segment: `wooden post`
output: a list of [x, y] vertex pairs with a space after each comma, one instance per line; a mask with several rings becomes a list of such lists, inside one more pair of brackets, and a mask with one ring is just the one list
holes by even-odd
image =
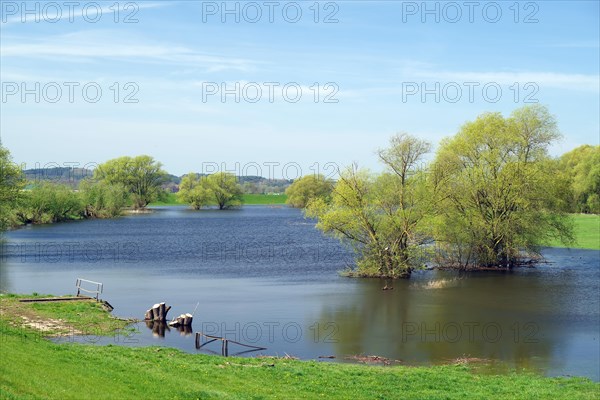
[[162, 303], [159, 303], [159, 315], [158, 317], [159, 321], [164, 321], [166, 320], [165, 309], [166, 311], [166, 306], [164, 302], [160, 302]]
[[154, 304], [152, 308], [153, 316], [153, 320], [159, 320], [160, 316], [160, 304]]

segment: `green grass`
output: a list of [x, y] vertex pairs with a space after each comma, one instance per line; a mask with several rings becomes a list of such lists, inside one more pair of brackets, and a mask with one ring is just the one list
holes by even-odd
[[178, 202], [176, 193], [167, 193], [165, 197], [162, 201], [156, 201], [149, 204], [149, 206], [168, 206], [181, 205], [185, 205], [185, 204]]
[[566, 246], [559, 241], [555, 240], [549, 243], [549, 246], [554, 247], [571, 247], [576, 248], [600, 250], [600, 215], [576, 214], [572, 214], [571, 216], [574, 222], [575, 244], [571, 246]]
[[243, 196], [244, 200], [244, 204], [249, 205], [267, 205], [271, 204], [276, 205], [283, 205], [287, 199], [287, 195], [283, 194], [277, 195], [255, 194], [244, 194]]
[[97, 302], [92, 300], [86, 301], [50, 302], [26, 303], [18, 302], [21, 298], [53, 297], [49, 295], [40, 295], [36, 293], [32, 295], [23, 295], [5, 294], [0, 297], [0, 311], [2, 315], [2, 319], [19, 327], [24, 322], [23, 316], [33, 324], [38, 326], [46, 321], [53, 321], [47, 327], [44, 333], [50, 335], [78, 332], [93, 334], [111, 335], [124, 328], [132, 322], [114, 318]]
[[[600, 385], [583, 378], [546, 378], [526, 372], [497, 375], [477, 372], [478, 368], [468, 364], [427, 367], [385, 367], [327, 363], [268, 358], [228, 358], [184, 353], [174, 349], [152, 347], [140, 348], [75, 344], [57, 344], [41, 338], [31, 328], [15, 326], [15, 312], [38, 312], [27, 305], [24, 309], [13, 309], [14, 299], [1, 296], [0, 303], [3, 311], [0, 320], [0, 399], [70, 399], [89, 398], [112, 399], [154, 398], [211, 399], [367, 399], [542, 399], [597, 399], [600, 392]], [[71, 323], [77, 323], [79, 316], [73, 313], [68, 303], [57, 303], [45, 311], [54, 318], [63, 317]], [[90, 313], [96, 314], [92, 303], [88, 303]]]
[[[244, 194], [243, 197], [245, 205], [280, 205], [285, 204], [287, 197], [285, 194], [277, 195], [255, 194]], [[170, 206], [185, 205], [185, 204], [178, 202], [176, 193], [168, 193], [163, 201], [159, 201], [150, 203], [150, 206]]]

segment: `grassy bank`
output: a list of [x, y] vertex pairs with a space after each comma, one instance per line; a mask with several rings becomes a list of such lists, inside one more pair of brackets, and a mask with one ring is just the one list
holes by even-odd
[[[573, 220], [575, 229], [574, 230], [576, 243], [571, 247], [576, 248], [600, 250], [600, 215], [578, 214], [572, 214], [571, 216]], [[567, 247], [557, 240], [556, 240], [549, 243], [548, 245], [552, 247]]]
[[287, 399], [302, 398], [345, 399], [352, 398], [391, 399], [453, 399], [472, 398], [521, 399], [542, 398], [563, 399], [595, 399], [599, 395], [600, 385], [583, 378], [545, 378], [528, 373], [512, 373], [497, 375], [479, 373], [477, 367], [467, 364], [426, 367], [383, 367], [325, 363], [267, 358], [258, 359], [236, 358], [186, 354], [173, 349], [159, 348], [136, 348], [113, 346], [104, 347], [75, 344], [56, 344], [41, 338], [34, 328], [19, 322], [23, 313], [37, 319], [51, 318], [67, 325], [81, 324], [84, 315], [92, 315], [94, 323], [104, 324], [113, 320], [93, 302], [78, 303], [84, 307], [73, 313], [72, 303], [54, 303], [50, 305], [16, 304], [16, 297], [1, 296], [0, 398], [12, 399], [29, 398], [120, 398], [125, 399], [143, 397], [158, 398], [245, 399], [272, 398]]
[[[267, 205], [272, 204], [274, 205], [285, 204], [287, 197], [285, 194], [278, 195], [256, 194], [244, 194], [243, 197], [245, 205]], [[186, 205], [179, 202], [175, 193], [168, 193], [166, 197], [163, 201], [159, 201], [151, 203], [150, 206], [169, 206]]]

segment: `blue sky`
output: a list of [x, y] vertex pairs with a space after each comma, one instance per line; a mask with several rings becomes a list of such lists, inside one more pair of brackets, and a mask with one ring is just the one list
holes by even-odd
[[[151, 154], [175, 175], [216, 168], [254, 174], [259, 165], [263, 176], [290, 177], [353, 162], [377, 170], [379, 166], [373, 153], [395, 133], [403, 130], [437, 144], [441, 138], [455, 134], [463, 123], [488, 110], [506, 114], [534, 100], [547, 106], [557, 119], [564, 138], [551, 149], [555, 156], [585, 143], [598, 144], [600, 132], [599, 1], [478, 2], [402, 2], [398, 1], [274, 2], [125, 1], [81, 2], [70, 10], [64, 2], [29, 2], [26, 14], [21, 2], [1, 2], [0, 78], [2, 85], [0, 132], [3, 145], [11, 150], [14, 160], [29, 167], [70, 163], [90, 165], [123, 155]], [[238, 103], [233, 93], [221, 98], [223, 87], [240, 96]], [[297, 92], [302, 95], [297, 103], [290, 100]], [[138, 103], [124, 102], [127, 94]], [[257, 87], [263, 96], [257, 100]], [[24, 87], [32, 92], [23, 96]], [[69, 87], [74, 95], [69, 102]], [[95, 12], [99, 4], [102, 16]]]

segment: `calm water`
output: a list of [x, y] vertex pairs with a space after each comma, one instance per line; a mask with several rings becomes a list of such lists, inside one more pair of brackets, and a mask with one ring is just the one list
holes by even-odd
[[[0, 288], [3, 292], [73, 294], [77, 277], [104, 282], [103, 297], [115, 307], [114, 314], [123, 317], [143, 318], [144, 311], [156, 302], [164, 301], [173, 307], [168, 316], [193, 311], [199, 301], [192, 329], [263, 347], [268, 350], [244, 354], [292, 355], [305, 359], [334, 355], [336, 361], [347, 361], [348, 356], [359, 354], [382, 356], [409, 364], [441, 363], [463, 356], [504, 361], [508, 366], [534, 369], [547, 375], [582, 375], [600, 381], [600, 258], [599, 251], [548, 249], [543, 253], [549, 263], [508, 273], [476, 273], [461, 275], [453, 272], [427, 271], [416, 273], [410, 280], [394, 282], [394, 290], [382, 291], [385, 282], [378, 280], [356, 280], [338, 277], [337, 272], [351, 263], [352, 255], [334, 240], [324, 237], [296, 209], [247, 206], [240, 210], [195, 212], [177, 207], [160, 208], [152, 215], [130, 216], [114, 220], [81, 221], [47, 226], [27, 227], [7, 234], [0, 261]], [[110, 338], [86, 337], [73, 340], [101, 343], [175, 346], [189, 352], [220, 353], [220, 344], [212, 343], [196, 351], [193, 334], [137, 323], [138, 333]], [[230, 354], [247, 350], [231, 345]]]

